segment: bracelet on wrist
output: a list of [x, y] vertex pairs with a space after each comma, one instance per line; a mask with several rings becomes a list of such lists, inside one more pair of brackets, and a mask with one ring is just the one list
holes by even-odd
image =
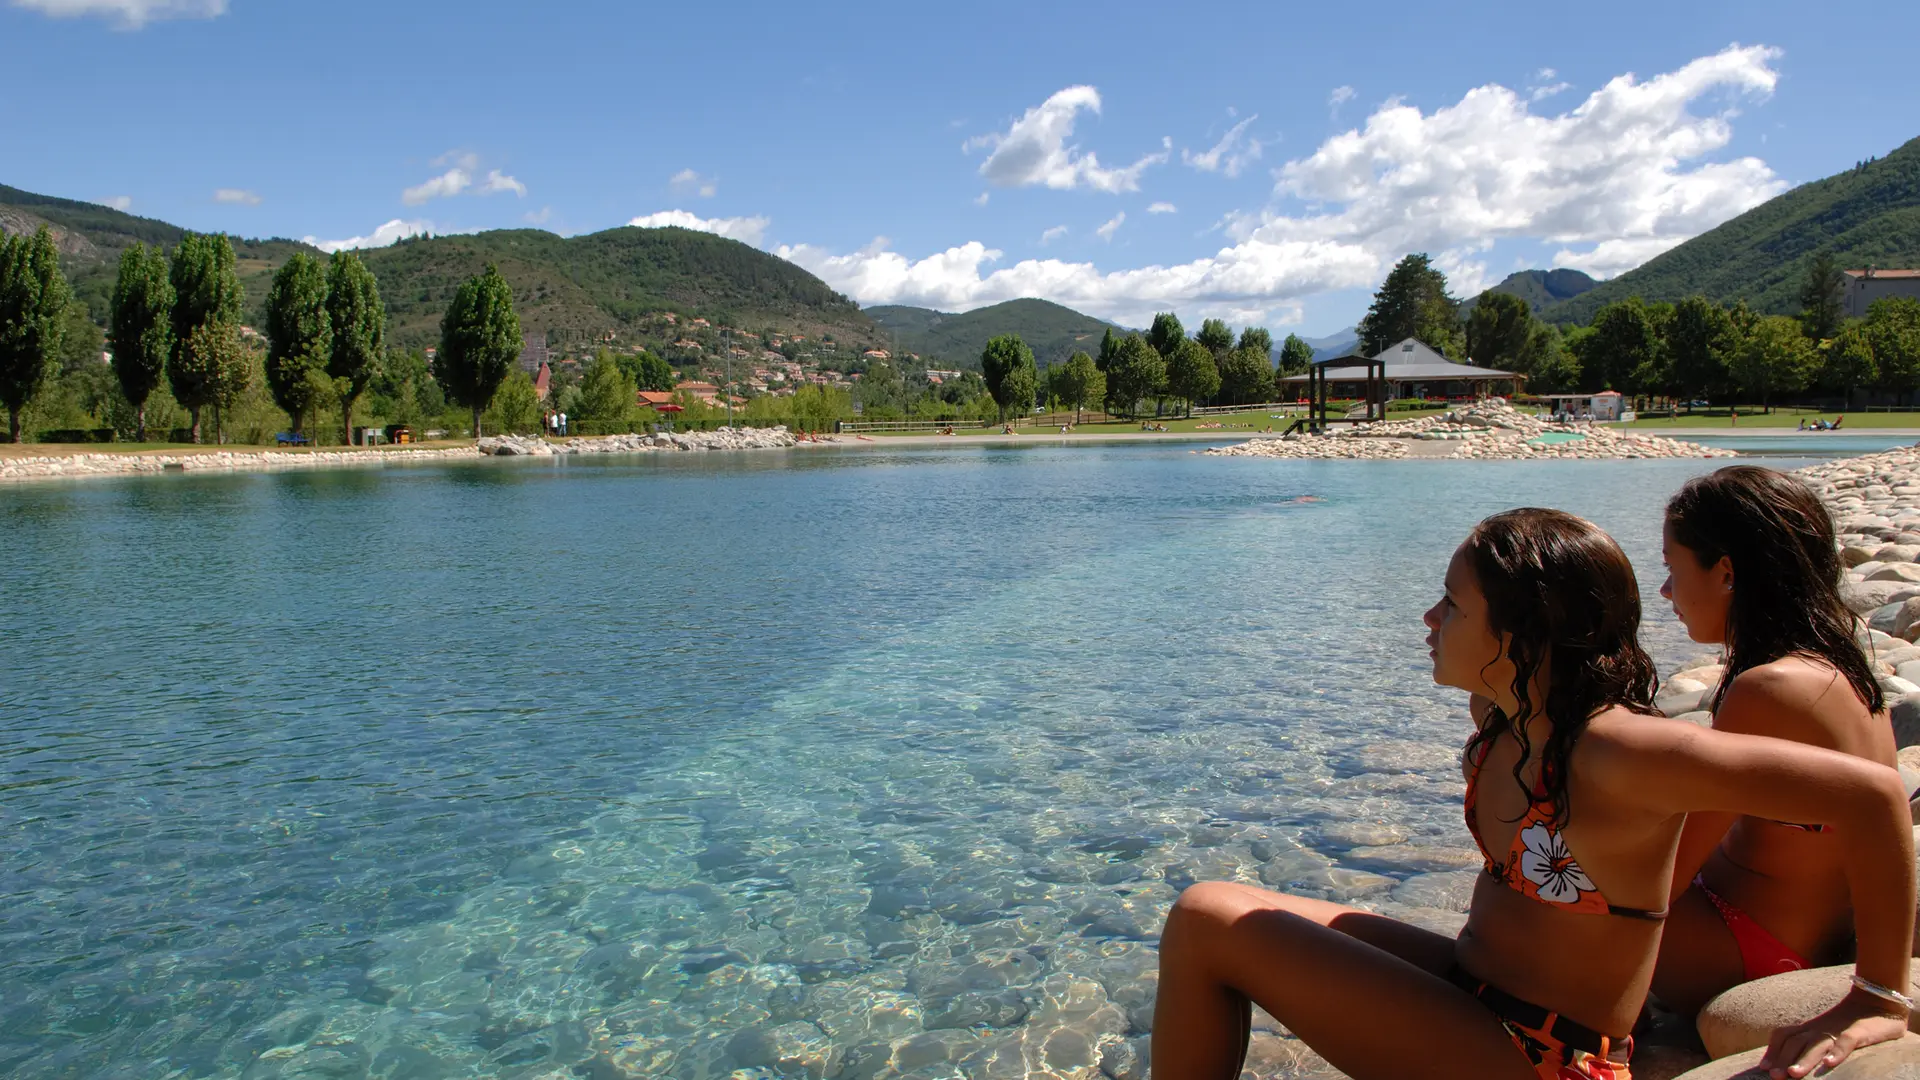
[[1910, 1013], [1915, 1009], [1914, 999], [1905, 994], [1867, 979], [1856, 973], [1851, 977], [1851, 983], [1854, 988], [1891, 1004], [1899, 1006], [1903, 1011]]

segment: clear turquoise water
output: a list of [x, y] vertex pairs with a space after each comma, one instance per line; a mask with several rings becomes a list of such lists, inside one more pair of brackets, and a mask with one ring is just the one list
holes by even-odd
[[[1660, 502], [1708, 462], [1303, 462], [1207, 457], [1164, 445], [1058, 449], [884, 450], [492, 462], [355, 472], [97, 481], [0, 489], [0, 827], [0, 1074], [16, 1077], [890, 1077], [1135, 1075], [1150, 1016], [1155, 935], [1168, 903], [1192, 879], [1233, 878], [1360, 903], [1445, 926], [1465, 894], [1457, 764], [1465, 711], [1427, 681], [1420, 621], [1455, 542], [1486, 512], [1540, 502], [1583, 512], [1620, 536], [1655, 589]], [[1655, 600], [1647, 640], [1664, 667], [1696, 653]]]

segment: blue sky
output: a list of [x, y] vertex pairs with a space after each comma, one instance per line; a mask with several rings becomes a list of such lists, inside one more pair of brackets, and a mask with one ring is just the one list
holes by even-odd
[[1794, 184], [1827, 175], [1920, 135], [1920, 92], [1910, 79], [1920, 5], [1868, 1], [1839, 18], [1798, 5], [1757, 2], [1576, 5], [1288, 4], [540, 4], [267, 0], [0, 0], [0, 184], [116, 205], [196, 229], [369, 244], [418, 228], [441, 232], [535, 225], [571, 235], [637, 222], [686, 224], [729, 234], [799, 262], [864, 303], [903, 302], [956, 310], [1033, 294], [1136, 326], [1163, 309], [1321, 335], [1354, 323], [1385, 268], [1410, 249], [1433, 253], [1465, 294], [1522, 267], [1573, 266], [1614, 275]]

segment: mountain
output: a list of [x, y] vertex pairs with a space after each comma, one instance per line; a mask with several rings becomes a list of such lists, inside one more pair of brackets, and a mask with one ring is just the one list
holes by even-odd
[[[1516, 272], [1486, 291], [1510, 294], [1525, 300], [1536, 314], [1546, 307], [1571, 299], [1597, 287], [1600, 283], [1582, 271], [1564, 268], [1551, 270], [1528, 270]], [[1462, 316], [1470, 311], [1480, 297], [1476, 296], [1462, 304]]]
[[[1359, 337], [1356, 325], [1323, 337], [1302, 339], [1313, 348], [1313, 360], [1320, 360], [1345, 356], [1357, 351], [1359, 346]], [[1278, 353], [1276, 345], [1276, 358]]]
[[[633, 340], [660, 327], [644, 316], [663, 310], [707, 318], [717, 325], [834, 337], [839, 345], [867, 349], [887, 339], [858, 306], [800, 267], [737, 241], [686, 229], [624, 227], [566, 239], [540, 230], [502, 230], [472, 234], [413, 238], [388, 247], [358, 252], [376, 276], [389, 312], [389, 342], [405, 348], [437, 342], [440, 318], [461, 281], [494, 263], [512, 285], [523, 328], [556, 336], [598, 337], [611, 330]], [[89, 203], [39, 195], [0, 185], [0, 231], [25, 234], [43, 223], [52, 226], [65, 273], [97, 322], [104, 322], [120, 252], [135, 242], [176, 245], [185, 229]], [[297, 250], [324, 257], [317, 249], [296, 240], [233, 240], [250, 321], [259, 321], [271, 275]]]
[[1676, 301], [1697, 293], [1721, 304], [1743, 299], [1762, 313], [1791, 313], [1799, 308], [1798, 294], [1810, 255], [1823, 248], [1832, 252], [1841, 268], [1920, 267], [1920, 138], [1913, 139], [1883, 158], [1862, 163], [1835, 176], [1803, 184], [1588, 291], [1541, 310], [1541, 317], [1558, 323], [1587, 322], [1602, 305], [1637, 295], [1649, 301]]
[[1017, 333], [1033, 351], [1039, 368], [1066, 361], [1076, 351], [1096, 352], [1107, 328], [1125, 332], [1121, 328], [1048, 301], [1026, 297], [955, 315], [911, 306], [884, 305], [867, 308], [864, 313], [881, 328], [897, 338], [899, 348], [956, 367], [977, 368], [986, 343], [995, 336]]

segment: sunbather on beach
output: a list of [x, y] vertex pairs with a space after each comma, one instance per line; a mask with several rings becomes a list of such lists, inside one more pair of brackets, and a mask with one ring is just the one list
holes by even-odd
[[[1725, 675], [1708, 700], [1716, 730], [1788, 739], [1892, 766], [1896, 747], [1879, 685], [1854, 636], [1854, 619], [1837, 592], [1842, 572], [1831, 517], [1817, 496], [1795, 477], [1755, 466], [1733, 466], [1690, 481], [1668, 504], [1663, 544], [1669, 575], [1661, 590], [1695, 641], [1727, 648]], [[1782, 972], [1842, 962], [1852, 949], [1853, 927], [1843, 839], [1820, 823], [1720, 812], [1689, 815], [1676, 859], [1671, 908], [1652, 987], [1663, 1003], [1688, 1016], [1735, 984]]]
[[1710, 730], [1653, 716], [1654, 666], [1637, 641], [1641, 602], [1632, 568], [1614, 540], [1587, 521], [1554, 510], [1523, 509], [1496, 515], [1476, 527], [1446, 568], [1443, 598], [1425, 614], [1435, 681], [1472, 694], [1476, 730], [1464, 750], [1467, 825], [1485, 855], [1464, 928], [1456, 939], [1327, 902], [1226, 883], [1192, 885], [1176, 901], [1162, 935], [1151, 1061], [1155, 1080], [1229, 1080], [1241, 1071], [1255, 1001], [1336, 1067], [1357, 1080], [1411, 1077], [1620, 1080], [1629, 1076], [1630, 1034], [1653, 977], [1682, 827], [1689, 812], [1727, 813], [1830, 827], [1854, 906], [1859, 945], [1855, 987], [1828, 1013], [1775, 1033], [1765, 1059], [1775, 1077], [1798, 1077], [1905, 1032], [1911, 1002], [1905, 998], [1914, 906], [1914, 856], [1906, 796], [1895, 770], [1863, 758], [1784, 740]]

